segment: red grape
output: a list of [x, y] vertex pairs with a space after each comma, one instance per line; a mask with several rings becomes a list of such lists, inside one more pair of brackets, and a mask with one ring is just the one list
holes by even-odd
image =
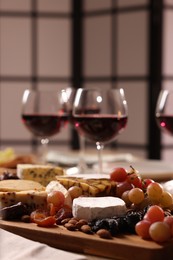
[[142, 183], [143, 187], [143, 189], [146, 189], [147, 188], [149, 184], [154, 182], [154, 180], [150, 179], [143, 179]]
[[126, 181], [122, 182], [121, 182], [117, 184], [116, 191], [116, 195], [119, 197], [121, 197], [124, 192], [128, 190], [130, 190], [135, 187], [130, 183], [129, 183]]
[[148, 220], [143, 220], [141, 221], [140, 221], [136, 224], [135, 229], [136, 233], [141, 237], [144, 239], [149, 239], [150, 237], [149, 232], [149, 228], [151, 224]]
[[53, 191], [49, 193], [48, 192], [47, 201], [48, 203], [52, 203], [55, 207], [59, 209], [60, 208], [64, 205], [65, 199], [65, 198], [64, 194], [60, 191], [55, 190]]
[[172, 216], [167, 216], [164, 218], [164, 222], [167, 223], [171, 228], [173, 225], [173, 216], [171, 215]]
[[171, 237], [173, 237], [173, 225], [171, 225], [170, 229], [171, 233]]
[[133, 174], [129, 174], [127, 177], [127, 182], [128, 182], [134, 185], [135, 187], [142, 188], [142, 180], [140, 176], [139, 177], [137, 173], [131, 173]]
[[112, 181], [121, 182], [125, 181], [127, 177], [127, 173], [125, 169], [120, 167], [119, 168], [115, 168], [110, 174], [110, 178]]
[[144, 219], [145, 219], [151, 222], [152, 223], [159, 221], [163, 221], [164, 219], [164, 210], [160, 207], [156, 205], [154, 205], [150, 207], [144, 217]]

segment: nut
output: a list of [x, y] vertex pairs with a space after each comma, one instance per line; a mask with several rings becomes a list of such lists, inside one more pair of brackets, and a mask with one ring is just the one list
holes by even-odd
[[111, 234], [108, 230], [104, 229], [101, 229], [96, 232], [96, 233], [100, 238], [111, 239], [112, 238]]
[[69, 222], [71, 218], [66, 218], [62, 220], [61, 223], [63, 225], [64, 225]]
[[79, 220], [76, 224], [76, 228], [80, 230], [83, 225], [87, 225], [89, 223], [84, 219]]
[[75, 219], [71, 219], [67, 222], [71, 224], [72, 224], [76, 226], [76, 224], [79, 222]]
[[67, 223], [63, 226], [66, 228], [71, 231], [77, 230], [76, 229], [75, 225], [70, 223]]
[[82, 225], [80, 229], [83, 233], [90, 234], [92, 233], [91, 228], [90, 226], [85, 224], [86, 225]]
[[71, 220], [74, 220], [79, 221], [81, 219], [74, 217], [72, 217]]

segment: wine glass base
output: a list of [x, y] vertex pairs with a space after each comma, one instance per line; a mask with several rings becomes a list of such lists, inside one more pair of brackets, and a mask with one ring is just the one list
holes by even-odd
[[81, 174], [79, 175], [88, 174], [93, 174], [94, 172], [95, 171], [91, 168], [90, 168], [80, 169], [82, 168], [75, 166], [77, 167], [71, 167], [67, 169], [66, 170], [66, 174], [70, 176], [74, 175], [78, 175]]
[[80, 172], [78, 167], [71, 167], [66, 170], [67, 175], [71, 177], [81, 178], [88, 179], [98, 179], [102, 178], [109, 179], [109, 175], [107, 174], [101, 174], [97, 172], [97, 171], [92, 168], [90, 168], [86, 170], [84, 171], [86, 172]]

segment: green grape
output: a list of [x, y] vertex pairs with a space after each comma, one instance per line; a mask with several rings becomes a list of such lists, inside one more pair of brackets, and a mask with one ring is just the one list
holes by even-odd
[[129, 199], [129, 190], [125, 191], [124, 191], [121, 197], [121, 199], [123, 199], [126, 204], [127, 207], [130, 207], [132, 203]]
[[173, 203], [173, 198], [171, 194], [172, 193], [166, 192], [168, 191], [163, 191], [160, 201], [161, 206], [164, 207], [169, 208]]
[[69, 188], [68, 191], [71, 196], [72, 200], [75, 198], [80, 197], [82, 194], [82, 189], [80, 187], [76, 186], [73, 186]]
[[160, 221], [153, 223], [149, 228], [149, 232], [150, 236], [155, 242], [162, 243], [168, 241], [171, 237], [171, 232], [170, 228], [168, 224], [162, 221]]
[[162, 195], [163, 191], [163, 187], [161, 186], [162, 185], [156, 182], [152, 182], [154, 183], [150, 183], [147, 188], [146, 192], [149, 198], [152, 202], [156, 203], [160, 202]]
[[140, 204], [144, 199], [144, 193], [142, 189], [138, 188], [134, 188], [130, 190], [128, 194], [129, 199], [132, 203], [136, 204]]

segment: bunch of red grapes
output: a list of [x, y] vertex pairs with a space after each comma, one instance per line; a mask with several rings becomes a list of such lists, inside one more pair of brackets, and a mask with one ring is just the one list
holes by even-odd
[[128, 208], [141, 209], [149, 205], [147, 212], [142, 220], [136, 224], [135, 230], [138, 235], [145, 239], [151, 239], [157, 242], [163, 242], [167, 241], [173, 237], [173, 215], [166, 216], [165, 214], [166, 210], [172, 211], [173, 207], [173, 198], [172, 194], [164, 190], [161, 184], [151, 179], [145, 179], [141, 178], [140, 174], [132, 166], [131, 169], [128, 173], [124, 168], [116, 168], [112, 171], [110, 175], [110, 179], [117, 182], [116, 195], [124, 200]]

